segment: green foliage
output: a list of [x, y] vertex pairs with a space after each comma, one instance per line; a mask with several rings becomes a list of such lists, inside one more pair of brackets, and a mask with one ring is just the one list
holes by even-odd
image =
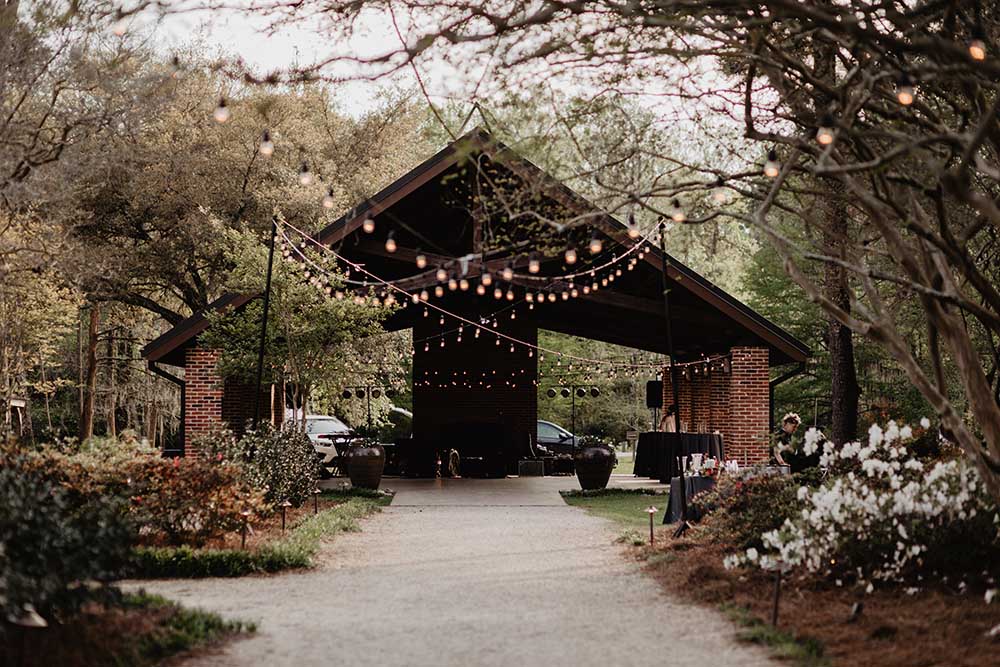
[[634, 530], [644, 535], [648, 534], [649, 516], [645, 510], [651, 505], [657, 507], [658, 512], [654, 517], [654, 523], [659, 526], [668, 498], [659, 491], [647, 489], [605, 489], [598, 492], [561, 492], [567, 504], [586, 509], [589, 513], [615, 521], [624, 528]]
[[236, 577], [250, 574], [311, 567], [314, 556], [322, 540], [329, 538], [340, 532], [353, 532], [359, 529], [358, 520], [380, 509], [383, 503], [372, 499], [357, 497], [308, 518], [293, 529], [286, 537], [253, 550], [173, 548], [137, 548], [133, 554], [129, 570], [131, 575], [138, 578], [199, 577]]
[[690, 505], [690, 511], [703, 517], [701, 528], [712, 540], [731, 545], [736, 549], [763, 548], [762, 533], [779, 528], [785, 520], [800, 511], [801, 504], [796, 495], [800, 486], [818, 484], [817, 472], [808, 471], [794, 475], [768, 475], [745, 480], [724, 475], [719, 478], [714, 488], [693, 498]]
[[4, 614], [19, 614], [24, 604], [32, 604], [44, 615], [55, 609], [71, 609], [108, 591], [100, 586], [117, 578], [125, 562], [134, 537], [134, 531], [128, 520], [126, 503], [122, 498], [95, 493], [93, 488], [65, 488], [58, 470], [49, 470], [39, 464], [36, 456], [6, 446], [0, 454], [0, 610]]
[[744, 608], [731, 605], [723, 605], [722, 609], [731, 619], [745, 628], [736, 635], [744, 641], [765, 646], [777, 657], [799, 667], [826, 667], [830, 662], [825, 656], [825, 648], [820, 641], [812, 637], [796, 636], [762, 621]]
[[254, 488], [263, 492], [265, 500], [273, 506], [287, 500], [297, 507], [311, 496], [319, 479], [320, 471], [314, 448], [307, 435], [295, 428], [287, 425], [277, 429], [265, 422], [257, 431], [251, 431], [238, 440], [226, 431], [200, 439], [199, 444], [210, 458], [220, 461], [230, 461], [240, 466], [243, 478]]

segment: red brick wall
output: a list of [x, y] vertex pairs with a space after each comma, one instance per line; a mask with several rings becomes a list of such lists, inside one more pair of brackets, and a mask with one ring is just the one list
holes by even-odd
[[[687, 379], [678, 367], [680, 411], [682, 426], [689, 432], [722, 432], [727, 456], [738, 461], [743, 465], [766, 463], [769, 457], [769, 354], [766, 348], [738, 347], [732, 349], [732, 372], [728, 374], [718, 370], [708, 373], [694, 373], [694, 366], [687, 366]], [[664, 407], [673, 404], [669, 368], [664, 367]]]
[[198, 437], [209, 433], [222, 423], [223, 388], [216, 370], [216, 366], [219, 356], [218, 351], [193, 347], [185, 351], [185, 403], [183, 407], [184, 429], [184, 447], [186, 456], [197, 456], [198, 452], [193, 444]]
[[[251, 425], [254, 413], [253, 397], [254, 391], [254, 385], [250, 383], [243, 383], [227, 379], [224, 384], [224, 392], [222, 401], [221, 418], [235, 434], [242, 435]], [[281, 423], [284, 411], [280, 401], [282, 397], [280, 387], [274, 393], [274, 407], [272, 411], [272, 391], [270, 385], [264, 385], [259, 395], [260, 407], [260, 418], [262, 423], [271, 421], [273, 411], [276, 423]]]
[[729, 443], [727, 447], [728, 455], [743, 464], [765, 463], [769, 458], [769, 355], [767, 348], [749, 347], [736, 347], [731, 349], [732, 361], [732, 371], [730, 379], [730, 413], [731, 419]]

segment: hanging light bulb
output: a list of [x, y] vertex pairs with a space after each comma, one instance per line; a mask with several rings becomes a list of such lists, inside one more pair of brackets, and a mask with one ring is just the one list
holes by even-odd
[[481, 283], [477, 285], [476, 290], [477, 295], [483, 296], [486, 292], [486, 287]]
[[591, 289], [589, 285], [585, 285], [582, 289], [582, 290], [585, 295], [590, 293]]
[[528, 267], [529, 273], [533, 274], [537, 274], [540, 270], [540, 263], [536, 255], [532, 255], [529, 260]]
[[678, 223], [683, 223], [686, 219], [686, 215], [681, 206], [679, 200], [675, 198], [672, 204], [671, 216], [672, 220]]
[[445, 318], [443, 314], [442, 314], [439, 319], [439, 324], [440, 326], [444, 326], [445, 322]]
[[628, 236], [633, 239], [637, 239], [640, 235], [640, 231], [637, 225], [635, 218], [634, 213], [629, 213], [628, 220]]
[[515, 298], [515, 294], [512, 289], [508, 289], [506, 293], [506, 299], [509, 301], [513, 301]]
[[579, 292], [575, 287], [573, 288], [572, 288], [570, 292], [570, 296], [573, 298], [577, 298], [579, 296]]
[[448, 273], [443, 267], [439, 267], [436, 272], [435, 276], [438, 282], [444, 282], [448, 277]]
[[416, 292], [411, 295], [411, 302], [417, 305], [420, 301], [420, 295]]
[[545, 293], [541, 291], [539, 291], [536, 296], [536, 301], [539, 303], [543, 303], [545, 299]]
[[429, 352], [429, 343], [425, 342], [424, 351], [425, 352]]
[[322, 206], [326, 209], [333, 209], [335, 205], [334, 193], [332, 187], [330, 187], [327, 192], [324, 196], [322, 200]]
[[526, 292], [525, 297], [526, 302], [532, 303], [534, 300], [534, 296], [531, 292]]
[[427, 265], [427, 261], [426, 256], [418, 252], [415, 260], [417, 268], [423, 270]]
[[230, 110], [224, 97], [220, 97], [218, 104], [213, 113], [213, 117], [215, 121], [221, 124], [227, 122], [231, 116]]
[[569, 293], [565, 290], [561, 292], [561, 299], [565, 301], [569, 299]]
[[266, 157], [273, 155], [274, 147], [269, 131], [265, 129], [262, 134], [259, 146], [259, 152]]
[[435, 288], [434, 292], [436, 297], [442, 297], [444, 293], [444, 289], [441, 285], [437, 285]]
[[510, 319], [513, 320], [517, 319], [516, 318], [516, 311], [512, 310], [510, 315]]
[[111, 31], [115, 36], [120, 37], [126, 33], [128, 28], [128, 22], [125, 16], [122, 16], [119, 11], [118, 17], [111, 27]]
[[303, 161], [300, 167], [299, 174], [299, 181], [301, 185], [306, 186], [310, 185], [313, 181], [313, 175], [309, 168], [307, 161]]
[[720, 176], [717, 180], [712, 191], [712, 197], [715, 202], [721, 204], [726, 202], [727, 194], [722, 177]]
[[492, 275], [488, 272], [484, 272], [481, 278], [482, 285], [486, 286], [490, 286], [493, 281]]
[[548, 294], [548, 301], [551, 302], [555, 302], [557, 299], [556, 295], [553, 291]]
[[502, 271], [501, 275], [503, 280], [509, 282], [513, 279], [513, 271], [510, 266], [506, 266]]
[[764, 174], [771, 179], [777, 177], [780, 171], [780, 165], [776, 151], [773, 148], [768, 151], [767, 160], [764, 166]]
[[375, 222], [371, 217], [366, 217], [362, 223], [362, 228], [364, 232], [370, 234], [374, 232], [375, 228]]
[[425, 302], [429, 299], [429, 294], [427, 290], [423, 289], [420, 293], [420, 300]]
[[829, 114], [823, 116], [816, 134], [816, 138], [817, 142], [824, 146], [829, 145], [834, 142], [834, 130], [833, 126], [834, 122], [832, 118]]
[[908, 106], [912, 104], [915, 100], [915, 96], [916, 92], [911, 79], [906, 73], [902, 73], [897, 85], [896, 94], [897, 99], [901, 105]]
[[449, 278], [449, 279], [447, 284], [449, 291], [455, 291], [458, 287], [458, 283], [455, 277], [453, 276]]
[[588, 247], [591, 254], [595, 255], [601, 252], [603, 248], [603, 244], [600, 238], [595, 234], [590, 241]]
[[385, 250], [389, 253], [395, 253], [397, 249], [397, 244], [393, 236], [393, 231], [390, 231], [387, 236], [385, 243]]
[[977, 25], [972, 32], [972, 38], [968, 44], [968, 48], [970, 55], [974, 60], [981, 61], [985, 60], [986, 54], [985, 34], [981, 26]]
[[467, 279], [463, 278], [459, 281], [459, 289], [462, 291], [467, 291], [469, 288], [469, 283]]
[[577, 251], [573, 248], [567, 248], [564, 254], [564, 260], [567, 265], [571, 265], [576, 263], [577, 259]]
[[498, 287], [494, 289], [494, 293], [493, 294], [494, 298], [500, 300], [503, 296], [503, 291]]

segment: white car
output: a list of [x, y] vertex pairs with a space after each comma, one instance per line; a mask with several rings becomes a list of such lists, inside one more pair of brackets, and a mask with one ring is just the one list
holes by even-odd
[[322, 466], [326, 469], [338, 466], [340, 454], [337, 448], [338, 443], [342, 447], [353, 439], [354, 435], [350, 428], [336, 417], [327, 415], [307, 415], [305, 422], [305, 432], [312, 442]]

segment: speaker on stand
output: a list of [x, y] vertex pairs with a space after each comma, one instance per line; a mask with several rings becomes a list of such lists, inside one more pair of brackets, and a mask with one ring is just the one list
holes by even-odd
[[646, 384], [646, 406], [651, 410], [652, 424], [652, 431], [657, 431], [659, 424], [660, 410], [663, 406], [663, 384], [662, 380], [649, 380]]

